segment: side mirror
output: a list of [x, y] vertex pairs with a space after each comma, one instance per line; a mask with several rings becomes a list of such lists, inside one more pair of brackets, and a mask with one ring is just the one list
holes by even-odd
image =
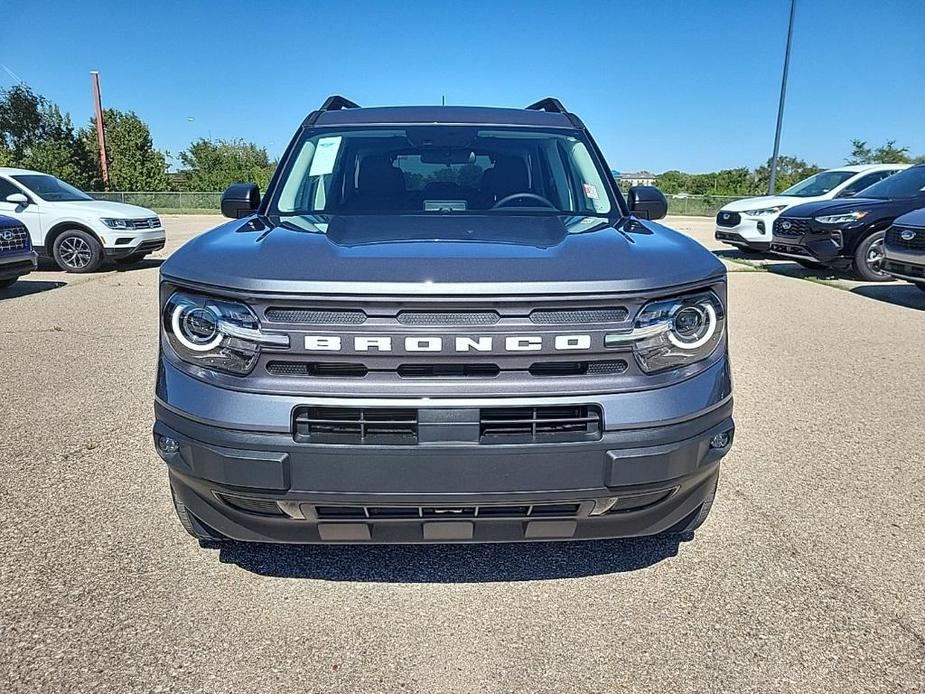
[[252, 214], [258, 209], [260, 202], [260, 194], [259, 187], [252, 183], [230, 185], [223, 194], [221, 200], [221, 209], [222, 215], [229, 218], [236, 219]]
[[653, 186], [633, 186], [628, 193], [628, 200], [630, 213], [641, 219], [656, 220], [664, 218], [668, 211], [668, 201], [660, 190]]
[[840, 198], [848, 198], [856, 196], [857, 191], [851, 190], [845, 190], [841, 192], [835, 197]]
[[14, 204], [18, 206], [26, 206], [30, 203], [30, 199], [26, 195], [22, 193], [12, 193], [5, 198], [6, 202]]

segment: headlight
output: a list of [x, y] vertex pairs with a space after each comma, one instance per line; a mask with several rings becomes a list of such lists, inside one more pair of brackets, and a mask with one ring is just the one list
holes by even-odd
[[131, 220], [126, 219], [106, 218], [101, 218], [100, 220], [103, 224], [112, 229], [119, 229], [123, 230], [130, 229], [135, 229], [131, 223]]
[[705, 292], [693, 295], [658, 301], [646, 305], [640, 312], [631, 333], [608, 335], [605, 339], [605, 346], [614, 347], [631, 342], [638, 362], [643, 370], [650, 373], [681, 366], [704, 359], [711, 355], [721, 341], [725, 331], [725, 312], [719, 298], [712, 292]]
[[814, 217], [815, 221], [825, 224], [849, 224], [863, 219], [868, 213], [867, 211], [852, 211], [852, 212], [833, 215]]
[[779, 205], [777, 206], [744, 211], [742, 214], [749, 216], [765, 216], [775, 214], [781, 211], [787, 207], [787, 205]]
[[180, 359], [203, 367], [237, 375], [244, 375], [252, 370], [262, 347], [272, 347], [285, 348], [289, 346], [289, 336], [262, 332], [256, 317], [245, 304], [177, 291], [166, 302], [162, 319], [162, 327], [170, 345]]

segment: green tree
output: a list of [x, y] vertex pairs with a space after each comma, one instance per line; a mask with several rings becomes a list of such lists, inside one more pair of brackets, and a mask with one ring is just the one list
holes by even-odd
[[27, 85], [20, 84], [0, 92], [0, 159], [9, 165], [33, 169], [54, 175], [82, 188], [89, 189], [94, 187], [98, 180], [97, 170], [91, 153], [77, 135], [69, 115], [62, 113], [58, 107], [43, 97], [34, 93]]
[[[776, 188], [778, 192], [783, 190], [808, 177], [823, 170], [822, 168], [814, 164], [809, 164], [804, 160], [798, 157], [784, 155], [779, 157], [776, 182]], [[763, 194], [767, 193], [770, 174], [771, 159], [769, 158], [767, 163], [757, 168], [754, 173], [754, 194]]]
[[245, 140], [213, 140], [202, 138], [190, 144], [188, 149], [181, 152], [178, 156], [185, 168], [182, 185], [185, 190], [196, 191], [221, 191], [233, 183], [250, 182], [256, 183], [265, 191], [277, 163], [271, 161], [265, 149]]
[[[154, 148], [149, 128], [134, 112], [124, 112], [117, 109], [105, 109], [103, 114], [106, 142], [110, 189], [124, 191], [162, 191], [170, 189], [170, 182], [167, 176], [167, 165], [166, 154]], [[80, 132], [80, 139], [98, 162], [99, 152], [95, 116]]]
[[881, 146], [873, 148], [869, 147], [866, 141], [856, 139], [852, 141], [852, 152], [846, 161], [850, 164], [900, 163], [912, 163], [908, 147], [896, 147], [896, 140], [889, 140]]

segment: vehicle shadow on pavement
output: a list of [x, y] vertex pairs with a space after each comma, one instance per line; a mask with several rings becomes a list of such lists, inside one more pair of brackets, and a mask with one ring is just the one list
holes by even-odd
[[8, 299], [26, 296], [59, 288], [65, 286], [67, 282], [55, 281], [50, 281], [28, 280], [20, 279], [11, 286], [4, 289], [0, 289], [0, 301]]
[[159, 268], [165, 261], [165, 259], [159, 258], [147, 258], [136, 263], [129, 265], [122, 265], [114, 264], [104, 265], [103, 269], [114, 270], [121, 273], [154, 268]]
[[649, 567], [677, 554], [680, 541], [689, 537], [676, 535], [628, 539], [562, 542], [438, 545], [283, 545], [243, 543], [214, 544], [202, 543], [205, 548], [219, 548], [220, 562], [234, 564], [245, 570], [264, 576], [340, 581], [400, 583], [464, 583], [548, 580], [627, 572]]
[[872, 299], [912, 309], [925, 310], [925, 292], [908, 283], [885, 283], [887, 284], [859, 286], [852, 288], [851, 292]]

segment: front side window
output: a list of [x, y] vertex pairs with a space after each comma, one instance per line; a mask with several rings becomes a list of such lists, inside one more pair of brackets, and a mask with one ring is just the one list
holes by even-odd
[[827, 171], [810, 176], [780, 193], [781, 196], [807, 197], [813, 197], [825, 195], [852, 177], [857, 173], [853, 171]]
[[848, 185], [841, 193], [841, 195], [849, 194], [855, 194], [893, 174], [894, 170], [884, 170], [865, 175], [860, 178], [856, 181]]
[[861, 191], [860, 196], [866, 198], [893, 199], [913, 198], [925, 195], [925, 166], [916, 166], [895, 174]]
[[15, 175], [11, 177], [43, 200], [51, 202], [62, 202], [85, 201], [94, 200], [90, 196], [74, 187], [52, 176], [44, 174], [26, 174], [22, 175]]
[[296, 148], [297, 153], [283, 175], [281, 189], [271, 206], [271, 213], [284, 215], [378, 213], [467, 214], [558, 214], [607, 216], [614, 205], [599, 167], [582, 135], [576, 131], [547, 132], [530, 129], [427, 125], [309, 132]]

